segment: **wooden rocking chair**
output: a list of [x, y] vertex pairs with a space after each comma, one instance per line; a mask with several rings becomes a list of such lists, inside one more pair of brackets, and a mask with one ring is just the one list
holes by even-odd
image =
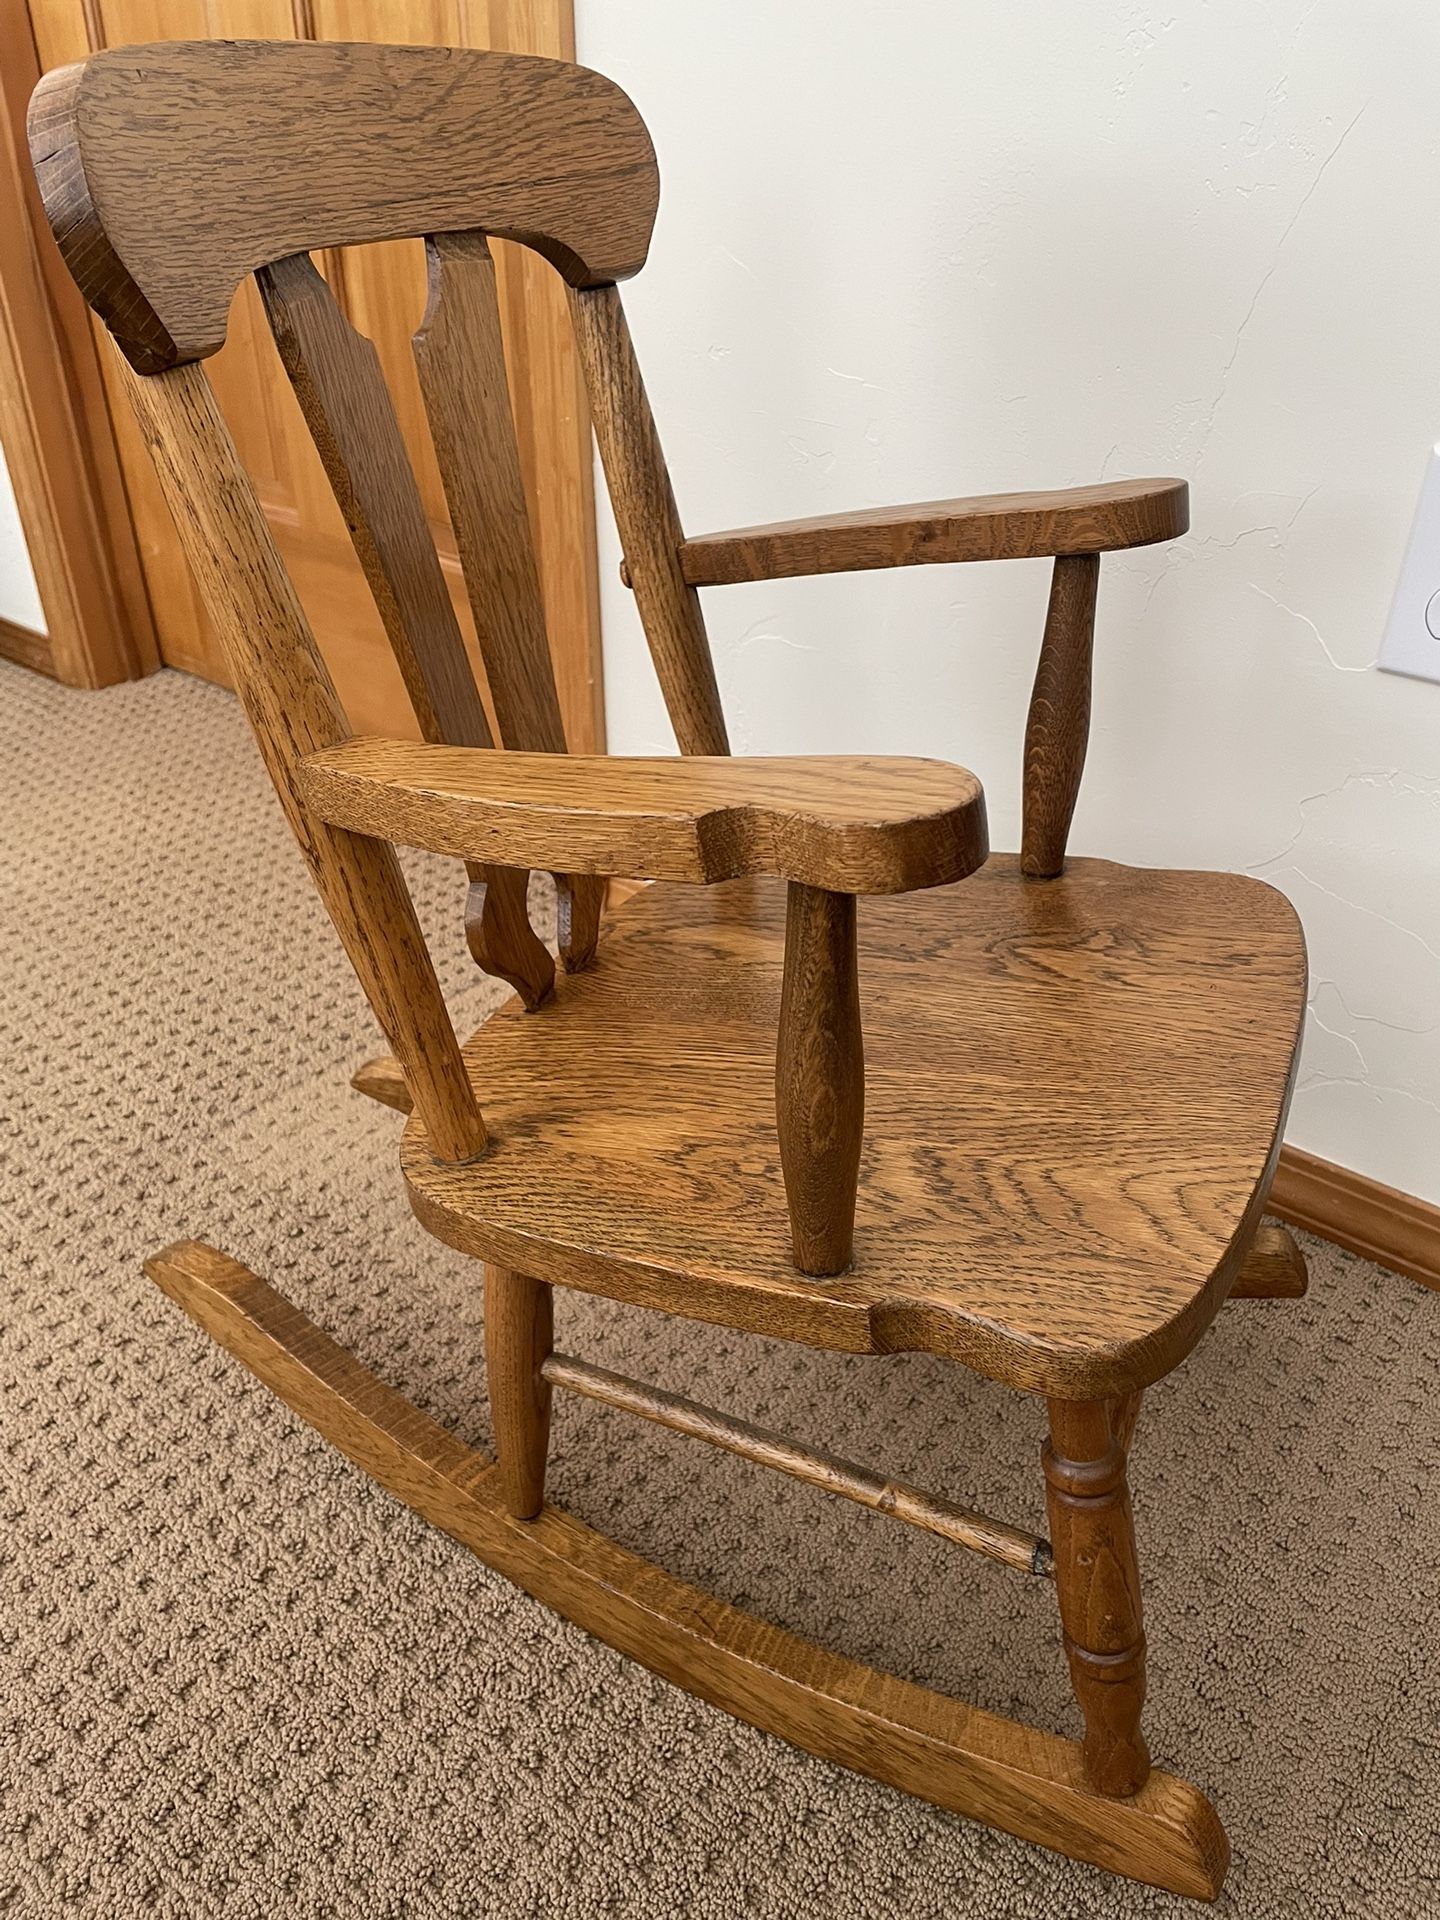
[[[530, 1592], [682, 1687], [831, 1760], [1074, 1857], [1202, 1899], [1220, 1889], [1229, 1851], [1216, 1813], [1194, 1786], [1152, 1769], [1140, 1728], [1145, 1653], [1126, 1467], [1142, 1390], [1185, 1359], [1227, 1297], [1302, 1293], [1305, 1272], [1293, 1240], [1261, 1222], [1294, 1076], [1307, 970], [1298, 922], [1278, 892], [1231, 874], [1143, 871], [1064, 855], [1084, 755], [1099, 554], [1182, 534], [1187, 488], [1167, 479], [927, 504], [685, 538], [614, 284], [643, 265], [659, 193], [651, 142], [627, 96], [591, 71], [534, 58], [413, 48], [252, 42], [131, 46], [48, 75], [32, 102], [32, 150], [49, 219], [74, 279], [110, 329], [178, 531], [284, 809], [394, 1055], [356, 1076], [361, 1088], [408, 1111], [401, 1162], [413, 1209], [430, 1233], [485, 1262], [486, 1352], [498, 1461], [469, 1450], [398, 1397], [245, 1268], [197, 1241], [155, 1255], [150, 1277], [376, 1480]], [[707, 1440], [1054, 1583], [1084, 1744], [1016, 1724], [817, 1649], [685, 1585], [542, 1501], [551, 1393], [559, 1386]], [[921, 759], [731, 759], [696, 588], [845, 569], [1052, 555], [1054, 576], [1025, 742], [1023, 851], [988, 860], [982, 789], [964, 770]], [[1047, 1402], [1050, 1541], [551, 1349], [553, 1284], [825, 1349], [941, 1354]], [[507, 394], [488, 234], [534, 247], [563, 275], [630, 579], [683, 758], [566, 758]], [[200, 364], [223, 341], [232, 294], [251, 271], [414, 700], [424, 744], [352, 737]], [[344, 319], [310, 253], [404, 235], [426, 238], [431, 301], [414, 345], [504, 751], [494, 748], [373, 348]], [[468, 861], [471, 950], [519, 994], [459, 1047], [391, 843]], [[529, 871], [557, 874], [562, 978], [525, 915]], [[687, 883], [638, 890], [597, 945], [605, 876]]]

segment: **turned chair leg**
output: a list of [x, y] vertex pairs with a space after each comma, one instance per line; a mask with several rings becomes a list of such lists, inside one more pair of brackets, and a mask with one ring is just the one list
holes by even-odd
[[1096, 1791], [1119, 1799], [1136, 1794], [1150, 1773], [1150, 1759], [1139, 1725], [1145, 1690], [1145, 1651], [1138, 1570], [1126, 1473], [1128, 1444], [1139, 1402], [1138, 1395], [1123, 1401], [1049, 1402], [1050, 1436], [1043, 1453], [1058, 1600], [1073, 1687], [1085, 1720], [1084, 1758], [1087, 1774]]
[[487, 1371], [501, 1490], [507, 1510], [519, 1519], [534, 1519], [543, 1505], [552, 1390], [539, 1371], [553, 1347], [552, 1289], [550, 1285], [509, 1269], [487, 1264], [485, 1271], [485, 1338]]

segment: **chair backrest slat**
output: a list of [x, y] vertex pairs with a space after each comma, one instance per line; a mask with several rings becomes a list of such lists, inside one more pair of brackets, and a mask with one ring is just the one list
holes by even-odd
[[494, 744], [387, 385], [373, 343], [355, 330], [307, 254], [267, 264], [256, 276], [277, 347], [352, 538], [425, 739], [488, 748]]
[[486, 1146], [485, 1129], [394, 849], [382, 842], [334, 829], [313, 815], [300, 792], [295, 771], [305, 755], [349, 738], [349, 726], [203, 369], [187, 364], [146, 378], [125, 370], [132, 401], [203, 603], [221, 638], [231, 675], [293, 831], [382, 1030], [401, 1064], [437, 1157], [450, 1162], [471, 1159]]
[[[454, 745], [492, 747], [493, 741], [388, 388], [373, 344], [352, 327], [329, 287], [306, 254], [267, 264], [256, 276], [274, 337], [365, 573], [425, 739]], [[529, 1006], [539, 1005], [553, 985], [554, 963], [526, 917], [526, 873], [469, 865], [472, 888], [466, 916], [467, 937], [476, 963], [514, 986]]]
[[547, 638], [541, 588], [509, 394], [493, 260], [483, 235], [465, 232], [428, 238], [429, 301], [413, 347], [432, 438], [443, 481], [503, 746], [518, 750], [563, 753], [567, 746]]
[[617, 287], [609, 285], [570, 293], [570, 306], [599, 448], [636, 603], [668, 711], [682, 754], [721, 755], [729, 753], [727, 731], [697, 590], [684, 581], [680, 558], [683, 533], [666, 464]]

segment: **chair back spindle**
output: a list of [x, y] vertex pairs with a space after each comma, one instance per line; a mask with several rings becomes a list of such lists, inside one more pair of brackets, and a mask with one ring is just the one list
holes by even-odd
[[729, 753], [727, 732], [698, 594], [684, 579], [680, 556], [684, 537], [665, 460], [617, 287], [570, 290], [571, 312], [595, 430], [629, 576], [666, 706], [682, 754], [721, 755]]

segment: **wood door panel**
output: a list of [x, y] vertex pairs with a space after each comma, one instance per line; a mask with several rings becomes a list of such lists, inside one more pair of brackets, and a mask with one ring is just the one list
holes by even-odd
[[[319, 460], [278, 360], [254, 287], [247, 282], [237, 297], [225, 348], [208, 363], [215, 389], [351, 722], [357, 729], [412, 736], [417, 732], [403, 684]], [[589, 418], [560, 281], [547, 264], [510, 244], [496, 243], [507, 359], [562, 714], [571, 750], [596, 751], [604, 745]], [[107, 46], [182, 38], [346, 39], [497, 48], [573, 58], [572, 0], [490, 0], [490, 5], [464, 0], [28, 0], [42, 64], [47, 69]], [[412, 458], [446, 578], [487, 709], [490, 703], [409, 344], [425, 306], [425, 267], [420, 242], [386, 242], [318, 259], [353, 324], [375, 342]], [[224, 660], [200, 606], [104, 339], [107, 392], [164, 662], [225, 683]]]

